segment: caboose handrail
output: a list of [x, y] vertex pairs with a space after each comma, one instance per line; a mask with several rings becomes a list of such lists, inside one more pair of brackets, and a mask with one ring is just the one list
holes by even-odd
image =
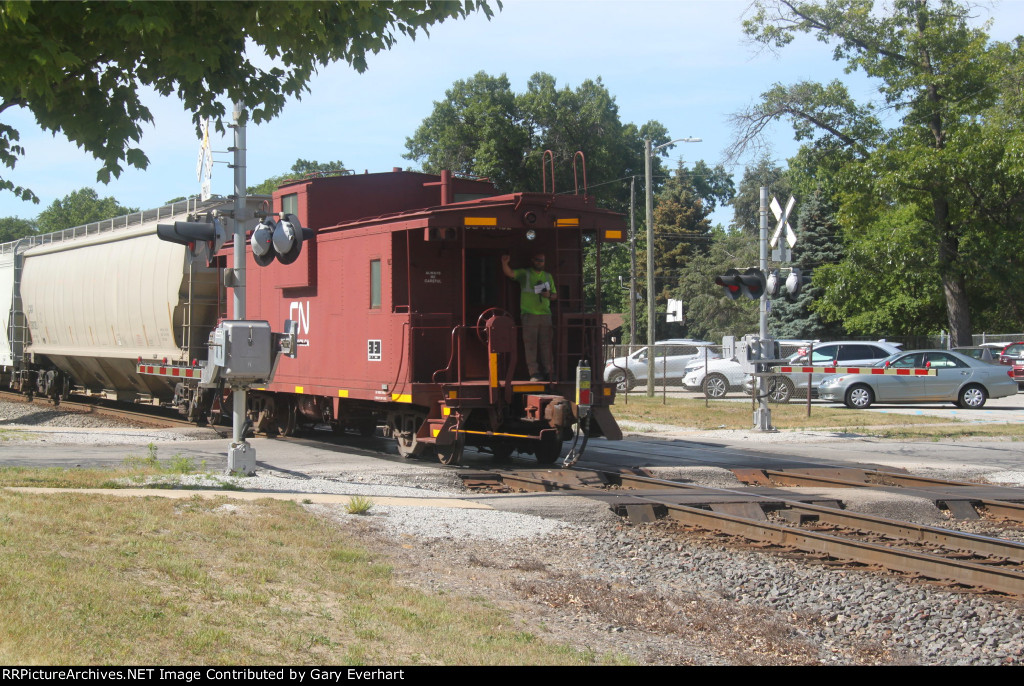
[[[442, 383], [437, 380], [437, 376], [443, 373], [447, 376], [452, 367], [452, 364], [455, 359], [457, 335], [460, 329], [466, 328], [461, 324], [453, 326], [451, 333], [452, 342], [450, 348], [450, 354], [449, 359], [445, 368], [439, 369], [434, 372], [431, 377], [431, 381], [434, 383]], [[461, 379], [457, 379], [457, 381], [461, 381]]]
[[579, 195], [579, 185], [577, 175], [576, 162], [577, 156], [581, 159], [583, 175], [583, 193], [585, 197], [587, 193], [587, 185], [585, 156], [582, 151], [577, 151], [574, 155], [573, 160], [573, 167], [575, 187], [575, 194]]
[[555, 192], [554, 175], [554, 158], [552, 150], [545, 150], [542, 155], [542, 192], [547, 193], [546, 171], [547, 171], [546, 161], [550, 158], [551, 176], [551, 188], [550, 192], [553, 196]]

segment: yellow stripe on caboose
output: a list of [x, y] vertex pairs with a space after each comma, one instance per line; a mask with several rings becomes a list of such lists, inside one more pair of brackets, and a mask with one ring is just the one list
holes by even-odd
[[497, 226], [497, 217], [464, 217], [464, 225], [469, 226]]
[[498, 353], [489, 353], [489, 372], [490, 386], [495, 389], [498, 385]]
[[555, 227], [574, 227], [579, 226], [579, 218], [557, 218], [555, 221]]

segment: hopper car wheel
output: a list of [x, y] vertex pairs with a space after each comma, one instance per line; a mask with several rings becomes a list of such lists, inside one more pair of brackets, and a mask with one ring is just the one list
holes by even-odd
[[447, 446], [435, 445], [435, 451], [439, 461], [443, 464], [448, 465], [456, 465], [460, 463], [464, 450], [465, 443], [463, 438], [460, 437], [453, 443]]
[[555, 462], [561, 454], [562, 448], [562, 442], [556, 433], [544, 434], [535, 449], [535, 456], [539, 464], [551, 464]]
[[500, 317], [507, 317], [512, 320], [512, 315], [506, 310], [499, 308], [489, 308], [481, 313], [478, 318], [476, 326], [476, 332], [479, 339], [482, 343], [487, 344], [487, 336], [486, 329], [487, 323], [493, 319]]

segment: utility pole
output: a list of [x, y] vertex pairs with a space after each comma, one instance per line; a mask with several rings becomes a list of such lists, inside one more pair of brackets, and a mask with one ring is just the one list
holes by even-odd
[[636, 271], [637, 267], [636, 260], [636, 237], [634, 204], [635, 194], [635, 174], [631, 179], [630, 212], [630, 304], [630, 341], [631, 345], [637, 342], [637, 327], [636, 312], [637, 292]]
[[[240, 102], [235, 102], [232, 115], [234, 134], [233, 156], [234, 188], [232, 282], [234, 320], [246, 319], [246, 229], [245, 225], [246, 197], [246, 146], [245, 113]], [[228, 472], [255, 473], [255, 448], [246, 442], [244, 436], [246, 412], [246, 391], [244, 387], [235, 387], [233, 391], [232, 441], [228, 453]]]

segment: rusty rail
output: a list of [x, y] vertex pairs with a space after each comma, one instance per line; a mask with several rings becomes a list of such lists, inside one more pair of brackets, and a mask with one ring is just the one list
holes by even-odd
[[[651, 521], [657, 512], [686, 525], [837, 558], [1018, 596], [1024, 596], [1024, 544], [891, 519], [737, 489], [721, 489], [696, 486], [637, 474], [583, 470], [552, 470], [509, 473], [492, 473], [491, 479], [512, 488], [549, 492], [567, 492], [610, 499], [613, 509], [626, 510], [632, 519]], [[742, 496], [748, 501], [747, 516], [736, 514], [745, 510], [734, 505], [723, 511], [679, 504], [663, 494], [641, 492], [667, 489], [681, 492], [714, 494], [720, 498]], [[800, 528], [799, 522], [813, 521], [847, 529], [851, 535], [843, 536]], [[797, 522], [796, 526], [770, 522], [762, 515], [765, 509], [777, 510]], [[910, 549], [906, 546], [931, 546], [944, 548], [950, 556]], [[897, 539], [880, 543], [854, 538], [865, 534]], [[982, 561], [974, 561], [963, 557], [976, 557]]]

